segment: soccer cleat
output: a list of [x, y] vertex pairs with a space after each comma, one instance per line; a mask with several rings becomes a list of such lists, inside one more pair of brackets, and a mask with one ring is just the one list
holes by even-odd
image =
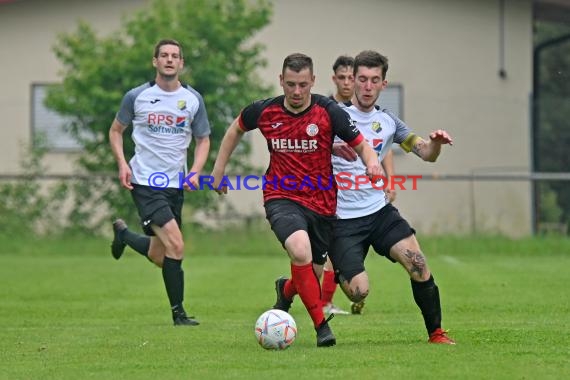
[[441, 344], [447, 344], [454, 345], [456, 344], [454, 340], [453, 340], [447, 335], [447, 331], [440, 328], [438, 328], [430, 334], [428, 342], [430, 343]]
[[334, 316], [332, 313], [328, 318], [321, 323], [316, 329], [317, 339], [317, 347], [325, 347], [334, 346], [336, 343], [336, 339], [328, 323]]
[[323, 310], [324, 314], [328, 315], [332, 314], [339, 315], [349, 315], [350, 313], [346, 311], [341, 309], [332, 303], [327, 303], [324, 307], [323, 305]]
[[288, 279], [284, 277], [279, 277], [275, 282], [276, 298], [276, 302], [273, 308], [288, 312], [292, 304], [292, 300], [286, 300], [284, 293], [284, 286], [287, 280]]
[[121, 257], [124, 252], [126, 245], [120, 238], [121, 233], [128, 228], [128, 227], [124, 220], [120, 219], [116, 219], [113, 223], [113, 229], [114, 237], [111, 246], [111, 252], [113, 257], [117, 260]]
[[182, 307], [178, 307], [172, 310], [172, 312], [173, 322], [175, 326], [195, 326], [201, 324], [196, 320], [189, 317], [188, 317], [186, 313]]
[[356, 302], [351, 303], [351, 313], [357, 315], [363, 314], [362, 313], [362, 308], [363, 310], [365, 303], [363, 299], [362, 301]]

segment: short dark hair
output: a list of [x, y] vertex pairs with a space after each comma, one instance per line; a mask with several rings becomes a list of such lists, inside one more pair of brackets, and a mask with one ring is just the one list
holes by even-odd
[[179, 49], [180, 57], [183, 58], [183, 54], [181, 44], [177, 41], [173, 39], [162, 39], [155, 45], [154, 52], [154, 58], [158, 58], [160, 52], [160, 48], [165, 45], [174, 45], [178, 47]]
[[309, 68], [311, 75], [313, 74], [313, 63], [312, 59], [308, 56], [304, 54], [300, 53], [294, 53], [287, 56], [284, 60], [282, 70], [282, 74], [284, 74], [287, 68], [298, 73], [305, 68]]
[[355, 76], [357, 71], [360, 66], [364, 66], [369, 68], [373, 68], [380, 67], [382, 70], [382, 77], [383, 81], [386, 77], [386, 74], [388, 70], [388, 58], [375, 51], [370, 50], [366, 50], [359, 53], [355, 58], [353, 71]]
[[332, 67], [333, 68], [333, 72], [336, 73], [337, 69], [342, 66], [347, 67], [353, 67], [354, 65], [354, 58], [350, 56], [346, 55], [340, 55], [335, 61]]

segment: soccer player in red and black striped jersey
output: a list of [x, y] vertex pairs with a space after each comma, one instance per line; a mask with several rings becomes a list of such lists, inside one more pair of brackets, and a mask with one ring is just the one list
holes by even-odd
[[376, 154], [353, 125], [349, 117], [334, 101], [323, 96], [311, 93], [314, 80], [312, 59], [304, 54], [294, 53], [285, 58], [280, 79], [284, 95], [256, 102], [244, 108], [230, 126], [222, 141], [212, 174], [214, 178], [213, 187], [218, 188], [222, 181], [226, 166], [232, 153], [245, 132], [258, 128], [266, 140], [270, 156], [270, 161], [263, 184], [264, 204], [267, 218], [275, 234], [289, 255], [291, 266], [291, 279], [279, 278], [276, 282], [277, 301], [273, 308], [289, 311], [294, 295], [298, 293], [313, 322], [317, 333], [317, 347], [336, 345], [336, 339], [325, 319], [320, 300], [321, 292], [319, 280], [328, 252], [331, 239], [332, 225], [336, 212], [336, 185], [333, 177], [331, 159], [334, 137], [338, 136], [354, 148], [365, 164], [368, 176], [373, 176], [382, 173]]

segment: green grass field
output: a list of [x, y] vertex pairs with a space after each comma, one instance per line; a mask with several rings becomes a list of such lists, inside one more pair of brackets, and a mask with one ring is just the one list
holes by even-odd
[[[129, 249], [119, 262], [111, 258], [107, 240], [95, 238], [51, 239], [0, 238], [0, 379], [17, 379], [332, 379], [557, 379], [570, 378], [570, 297], [567, 288], [570, 278], [570, 241], [558, 238], [515, 240], [500, 238], [419, 238], [441, 291], [444, 325], [457, 342], [456, 346], [429, 345], [420, 314], [412, 299], [409, 281], [402, 268], [372, 254], [367, 262], [372, 288], [363, 316], [337, 316], [331, 323], [339, 344], [331, 348], [316, 348], [314, 330], [300, 300], [296, 299], [291, 310], [299, 329], [297, 340], [290, 349], [280, 352], [264, 351], [254, 340], [253, 326], [256, 318], [274, 303], [273, 281], [279, 275], [288, 273], [288, 259], [270, 232], [237, 232], [202, 233], [189, 236], [191, 243], [185, 263], [187, 308], [203, 323], [197, 327], [172, 327], [160, 270]], [[349, 303], [339, 291], [335, 297], [335, 302], [346, 309]]]

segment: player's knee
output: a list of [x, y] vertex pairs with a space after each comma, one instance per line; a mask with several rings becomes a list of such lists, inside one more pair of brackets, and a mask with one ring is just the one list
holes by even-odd
[[157, 266], [157, 267], [162, 268], [163, 263], [164, 259], [164, 252], [150, 249], [148, 253], [148, 260], [150, 261]]
[[423, 281], [428, 278], [430, 273], [425, 256], [420, 250], [413, 251], [409, 250], [407, 253], [405, 266], [410, 276], [414, 280], [419, 281]]
[[178, 259], [182, 259], [184, 252], [184, 241], [181, 239], [175, 239], [171, 242], [170, 246], [171, 244], [170, 250], [173, 256]]
[[369, 292], [369, 287], [367, 282], [359, 281], [355, 282], [351, 282], [350, 287], [351, 291], [350, 293], [350, 297], [349, 297], [352, 302], [360, 302], [362, 301], [368, 296]]

